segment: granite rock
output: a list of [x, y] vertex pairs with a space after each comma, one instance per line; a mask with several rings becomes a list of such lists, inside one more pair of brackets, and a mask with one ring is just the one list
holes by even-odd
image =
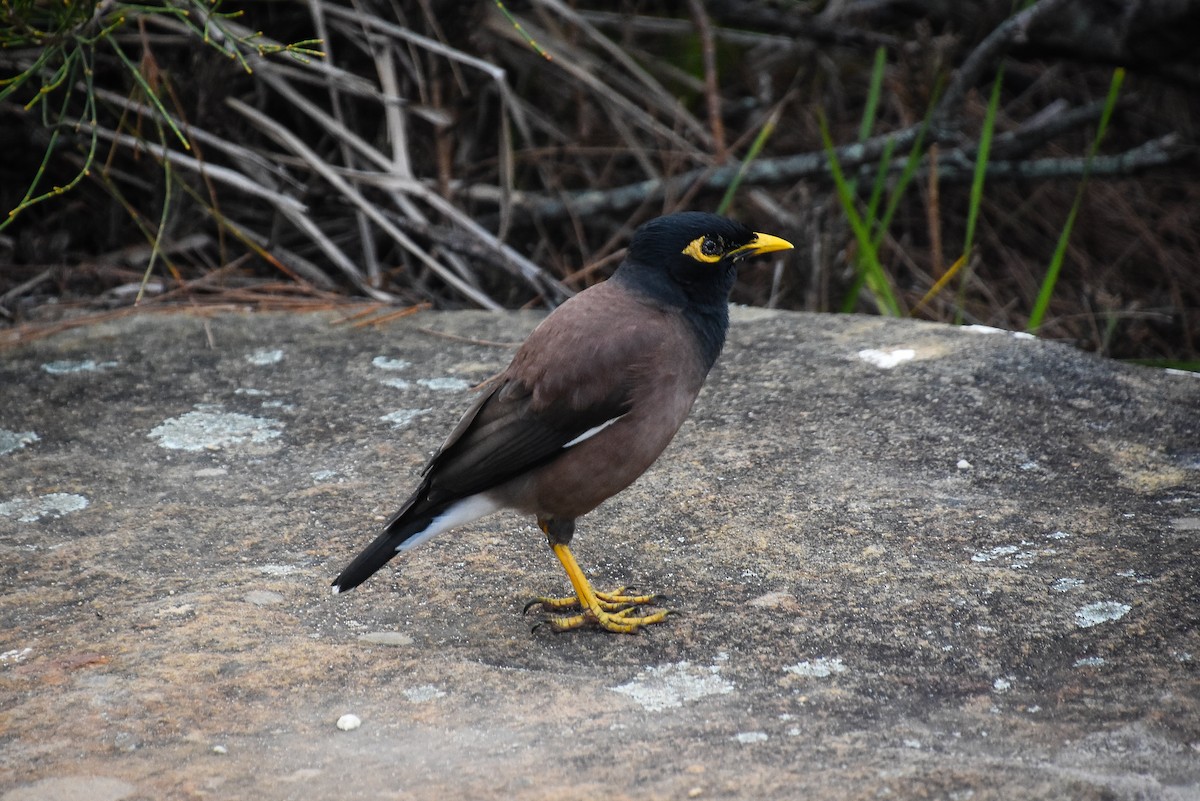
[[352, 594], [332, 597], [328, 584], [411, 488], [422, 464], [471, 400], [470, 388], [501, 369], [537, 314], [423, 313], [377, 329], [343, 325], [335, 315], [149, 315], [68, 331], [0, 354], [0, 799], [402, 799], [951, 798], [1197, 799], [1200, 789], [1200, 376], [1111, 363], [1054, 343], [987, 330], [868, 318], [743, 310], [691, 418], [658, 464], [634, 486], [581, 521], [574, 551], [598, 587], [630, 584], [669, 595], [677, 616], [637, 637], [586, 631], [555, 635], [521, 612], [528, 597], [567, 590], [566, 579], [531, 521], [503, 513], [406, 554]]

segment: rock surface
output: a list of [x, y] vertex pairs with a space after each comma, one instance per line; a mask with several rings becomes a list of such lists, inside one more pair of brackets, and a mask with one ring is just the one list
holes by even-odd
[[741, 311], [724, 355], [678, 439], [642, 481], [580, 522], [575, 552], [598, 586], [634, 585], [668, 594], [678, 616], [635, 638], [587, 631], [555, 635], [520, 613], [529, 596], [567, 590], [565, 577], [530, 521], [500, 514], [407, 554], [350, 595], [331, 597], [328, 583], [409, 490], [423, 462], [470, 401], [470, 388], [501, 368], [537, 316], [428, 312], [373, 331], [325, 316], [153, 315], [75, 330], [0, 355], [0, 800], [97, 799], [672, 799], [695, 798], [1200, 799], [1200, 377], [1115, 364], [1053, 344], [1001, 333], [878, 319]]

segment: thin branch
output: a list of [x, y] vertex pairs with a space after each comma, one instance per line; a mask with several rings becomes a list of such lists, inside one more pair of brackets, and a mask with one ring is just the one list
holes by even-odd
[[1040, 0], [1011, 17], [994, 29], [966, 58], [949, 83], [935, 111], [933, 118], [935, 128], [954, 127], [951, 121], [956, 117], [968, 91], [979, 83], [987, 72], [994, 71], [1001, 56], [1010, 49], [1027, 41], [1030, 28], [1048, 16], [1058, 11], [1074, 0]]
[[[559, 218], [571, 214], [585, 216], [608, 212], [626, 211], [645, 202], [656, 202], [667, 196], [677, 196], [696, 188], [717, 191], [725, 190], [738, 176], [741, 165], [736, 164], [715, 168], [700, 168], [687, 171], [666, 179], [652, 179], [605, 190], [588, 190], [551, 197], [529, 193], [514, 193], [513, 200], [517, 207], [531, 216], [542, 218]], [[828, 176], [828, 161], [824, 152], [820, 151], [772, 159], [757, 159], [742, 172], [741, 183], [746, 186], [779, 185], [818, 175]], [[920, 126], [914, 126], [887, 136], [875, 137], [864, 142], [847, 145], [835, 150], [841, 163], [848, 168], [879, 158], [890, 139], [896, 140], [893, 147], [900, 149], [914, 144]], [[479, 192], [464, 186], [463, 193], [482, 199], [495, 190]]]
[[724, 163], [727, 158], [727, 150], [725, 133], [721, 110], [721, 99], [717, 69], [717, 61], [712, 26], [702, 0], [689, 0], [689, 8], [700, 39], [705, 81], [705, 97], [716, 163]]
[[[144, 151], [161, 161], [165, 160], [178, 167], [200, 174], [204, 174], [218, 182], [223, 183], [249, 195], [268, 201], [277, 208], [290, 208], [303, 214], [308, 209], [303, 203], [253, 180], [242, 173], [232, 169], [201, 161], [192, 156], [175, 150], [161, 143], [153, 143], [131, 135], [118, 133], [96, 125], [94, 129], [99, 138], [115, 143], [132, 150]], [[85, 130], [93, 130], [93, 126], [85, 120], [64, 120], [64, 125], [78, 125]]]
[[[1091, 176], [1123, 177], [1176, 163], [1196, 153], [1196, 146], [1188, 143], [1179, 133], [1170, 133], [1118, 154], [1092, 157], [1089, 168], [1087, 157], [1050, 158], [1034, 160], [1002, 161], [989, 161], [987, 171], [988, 179], [1029, 179], [1044, 180], [1060, 178], [1078, 178], [1087, 173]], [[960, 151], [956, 151], [952, 159], [943, 159], [939, 165], [939, 177], [942, 182], [959, 182], [969, 180], [975, 164]]]
[[396, 175], [392, 170], [393, 162], [352, 131], [340, 125], [328, 113], [306, 98], [287, 82], [274, 76], [263, 78], [298, 110], [307, 115], [380, 169], [379, 173], [362, 173], [344, 172], [342, 176], [360, 183], [365, 183], [393, 192], [400, 192], [413, 195], [432, 206], [458, 226], [504, 256], [500, 263], [509, 273], [523, 280], [553, 303], [558, 303], [570, 296], [570, 292], [543, 269], [506, 244], [436, 192], [417, 180]]
[[[606, 190], [592, 190], [553, 196], [529, 193], [513, 194], [515, 207], [525, 214], [542, 219], [556, 219], [571, 215], [587, 216], [608, 212], [627, 211], [645, 202], [680, 193], [693, 186], [712, 191], [724, 190], [736, 176], [738, 167], [734, 165], [710, 170], [692, 170], [667, 179], [643, 181]], [[1093, 161], [1092, 176], [1123, 176], [1181, 161], [1196, 150], [1177, 134], [1170, 134], [1115, 156], [1098, 157]], [[741, 182], [747, 186], [783, 185], [806, 179], [829, 180], [828, 160], [824, 152], [813, 152], [780, 158], [756, 160], [745, 172]], [[989, 179], [1080, 177], [1083, 173], [1085, 159], [1081, 157], [1027, 161], [989, 161], [987, 175]], [[918, 128], [913, 127], [887, 137], [876, 137], [860, 144], [847, 145], [835, 150], [841, 164], [848, 170], [877, 160], [889, 138], [895, 138], [897, 152], [912, 145]], [[973, 148], [941, 151], [939, 158], [939, 179], [941, 183], [970, 181], [974, 167]], [[462, 187], [462, 193], [481, 200], [495, 194], [495, 189]], [[893, 164], [893, 170], [899, 171], [903, 164]]]
[[382, 212], [316, 154], [297, 136], [275, 121], [253, 108], [234, 98], [228, 98], [225, 103], [248, 119], [287, 149], [299, 156], [323, 179], [327, 182], [347, 200], [356, 206], [398, 244], [427, 266], [445, 282], [471, 301], [485, 309], [498, 310], [502, 307], [485, 294], [464, 281], [452, 271], [434, 259], [391, 222]]

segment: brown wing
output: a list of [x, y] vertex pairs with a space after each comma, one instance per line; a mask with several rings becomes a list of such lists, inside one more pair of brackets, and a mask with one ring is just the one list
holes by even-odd
[[588, 431], [629, 412], [634, 382], [644, 357], [658, 340], [662, 317], [622, 291], [603, 283], [577, 295], [550, 315], [526, 340], [508, 367], [474, 404], [425, 468], [425, 499], [433, 504], [464, 497], [495, 487], [564, 453], [567, 445]]

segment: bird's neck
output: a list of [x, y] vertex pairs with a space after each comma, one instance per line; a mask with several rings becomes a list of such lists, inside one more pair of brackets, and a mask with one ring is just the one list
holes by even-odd
[[686, 285], [670, 279], [664, 274], [657, 275], [618, 269], [609, 280], [622, 284], [637, 295], [648, 305], [679, 314], [690, 327], [695, 335], [700, 359], [706, 374], [720, 354], [724, 344], [729, 324], [728, 295], [731, 287], [709, 284]]
[[683, 309], [683, 316], [695, 333], [700, 350], [700, 355], [706, 374], [713, 365], [721, 353], [727, 334], [729, 323], [728, 301], [717, 304], [700, 307], [693, 306]]

